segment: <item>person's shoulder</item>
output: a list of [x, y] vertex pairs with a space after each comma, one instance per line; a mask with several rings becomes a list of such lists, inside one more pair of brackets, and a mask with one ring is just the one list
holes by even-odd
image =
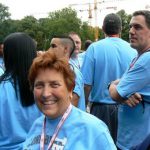
[[8, 78], [0, 82], [0, 87], [4, 89], [9, 89], [9, 90], [13, 89], [13, 87], [12, 80]]
[[41, 116], [37, 118], [34, 122], [34, 124], [42, 126], [41, 125], [41, 124], [44, 120], [44, 115], [42, 114]]
[[39, 131], [38, 129], [40, 128], [41, 130], [43, 123], [44, 119], [44, 115], [42, 115], [36, 119], [33, 123], [29, 133], [30, 136], [30, 132], [31, 134], [34, 130], [34, 132]]
[[100, 128], [104, 128], [102, 130], [105, 128], [107, 128], [105, 123], [93, 115], [92, 115], [77, 108], [74, 108], [75, 114], [76, 112], [76, 117], [81, 118], [79, 119], [81, 124], [83, 124], [88, 127], [96, 129], [100, 127]]
[[142, 56], [146, 58], [150, 61], [149, 57], [150, 59], [150, 51], [148, 51], [144, 52], [141, 56]]
[[138, 63], [145, 66], [148, 66], [149, 69], [150, 67], [149, 63], [150, 65], [150, 51], [143, 53], [139, 58]]

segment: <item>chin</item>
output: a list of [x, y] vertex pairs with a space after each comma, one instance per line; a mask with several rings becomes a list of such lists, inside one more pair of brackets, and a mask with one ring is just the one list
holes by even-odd
[[131, 47], [136, 49], [137, 46], [133, 43], [130, 43], [130, 45]]
[[55, 119], [56, 118], [60, 116], [56, 113], [54, 112], [53, 112], [43, 112], [45, 116], [51, 119]]

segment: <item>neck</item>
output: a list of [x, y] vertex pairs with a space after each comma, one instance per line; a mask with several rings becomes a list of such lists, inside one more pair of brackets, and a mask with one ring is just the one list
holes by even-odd
[[119, 37], [119, 34], [113, 34], [111, 35], [106, 35], [109, 37]]

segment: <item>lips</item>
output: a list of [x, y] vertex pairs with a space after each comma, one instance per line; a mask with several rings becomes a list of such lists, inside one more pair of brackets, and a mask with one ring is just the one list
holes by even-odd
[[138, 39], [134, 37], [130, 37], [130, 42], [138, 41], [136, 40]]
[[44, 105], [52, 105], [58, 102], [56, 101], [58, 100], [50, 100], [46, 101], [42, 101], [41, 103]]

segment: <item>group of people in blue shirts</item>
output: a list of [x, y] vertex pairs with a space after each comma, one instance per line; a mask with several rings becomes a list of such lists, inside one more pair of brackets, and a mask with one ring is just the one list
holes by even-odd
[[[130, 23], [129, 36], [130, 44], [120, 38], [122, 26], [121, 18], [116, 13], [108, 14], [104, 19], [102, 28], [105, 34], [105, 38], [96, 42], [91, 43], [85, 52], [84, 57], [80, 58], [79, 50], [81, 49], [81, 38], [75, 32], [71, 32], [66, 36], [57, 36], [52, 39], [50, 45], [50, 49], [38, 56], [36, 50], [36, 43], [31, 37], [24, 33], [12, 33], [5, 38], [3, 44], [3, 53], [5, 70], [0, 75], [0, 149], [14, 149], [18, 150], [21, 149], [28, 150], [32, 149], [36, 150], [40, 149], [77, 150], [77, 149], [86, 150], [148, 150], [150, 143], [150, 121], [149, 117], [150, 113], [150, 30], [150, 11], [144, 10], [140, 10], [133, 13]], [[85, 111], [89, 101], [91, 105], [90, 114]]]

